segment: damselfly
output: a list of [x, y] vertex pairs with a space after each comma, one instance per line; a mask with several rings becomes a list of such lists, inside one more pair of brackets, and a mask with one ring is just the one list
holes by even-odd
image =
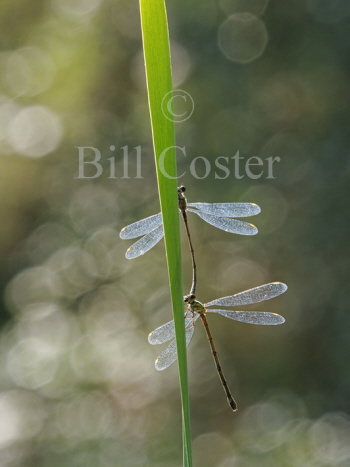
[[[259, 206], [253, 203], [188, 203], [184, 195], [185, 190], [185, 186], [179, 186], [178, 191], [179, 211], [182, 215], [185, 224], [192, 257], [193, 275], [193, 281], [191, 293], [194, 293], [196, 280], [196, 268], [193, 249], [187, 221], [187, 211], [195, 213], [205, 221], [210, 224], [224, 231], [244, 235], [257, 235], [258, 229], [252, 224], [235, 219], [232, 217], [246, 217], [258, 214], [261, 210]], [[120, 238], [125, 239], [132, 239], [142, 236], [142, 238], [135, 242], [127, 251], [125, 255], [127, 259], [132, 259], [144, 254], [159, 242], [164, 236], [161, 212], [136, 222], [125, 227], [120, 231]]]
[[[211, 335], [206, 317], [207, 312], [217, 313], [234, 320], [252, 324], [263, 325], [276, 325], [284, 323], [284, 318], [277, 314], [267, 312], [247, 311], [233, 311], [218, 309], [210, 309], [206, 308], [214, 305], [221, 306], [229, 306], [246, 305], [261, 302], [279, 296], [287, 290], [287, 286], [283, 283], [279, 282], [273, 282], [241, 292], [234, 295], [217, 299], [204, 304], [196, 300], [194, 295], [188, 295], [184, 297], [184, 301], [188, 304], [185, 314], [185, 322], [186, 344], [187, 346], [191, 340], [194, 332], [194, 327], [196, 320], [200, 317], [204, 325], [216, 366], [230, 406], [235, 412], [237, 409], [237, 405], [230, 392], [219, 361], [214, 343]], [[148, 341], [152, 344], [161, 344], [173, 339], [171, 343], [164, 349], [155, 362], [156, 369], [160, 371], [165, 369], [178, 359], [175, 335], [174, 321], [171, 321], [159, 327], [149, 334]]]

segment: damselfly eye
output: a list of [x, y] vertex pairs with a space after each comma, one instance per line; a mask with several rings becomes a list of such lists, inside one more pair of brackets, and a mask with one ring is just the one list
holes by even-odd
[[195, 295], [193, 294], [189, 294], [191, 295], [184, 296], [184, 302], [187, 303], [193, 303], [191, 302], [195, 299]]
[[184, 186], [180, 186], [180, 188], [179, 188], [181, 192], [185, 192], [186, 191], [186, 187]]

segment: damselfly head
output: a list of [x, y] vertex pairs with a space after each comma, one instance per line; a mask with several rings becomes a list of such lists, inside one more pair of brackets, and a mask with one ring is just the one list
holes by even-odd
[[193, 294], [188, 295], [184, 296], [184, 302], [187, 303], [192, 304], [195, 299], [195, 295]]
[[185, 186], [182, 186], [178, 187], [178, 192], [182, 192], [182, 193], [186, 191], [186, 187]]

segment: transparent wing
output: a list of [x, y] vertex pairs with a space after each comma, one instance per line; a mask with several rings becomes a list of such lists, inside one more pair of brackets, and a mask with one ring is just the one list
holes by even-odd
[[158, 214], [148, 217], [124, 227], [119, 234], [121, 239], [131, 239], [136, 238], [142, 235], [144, 235], [150, 232], [162, 224], [162, 216], [160, 212]]
[[228, 318], [238, 321], [252, 324], [263, 325], [276, 325], [284, 323], [285, 319], [281, 316], [277, 314], [267, 312], [245, 311], [231, 311], [216, 309], [208, 309], [207, 312], [218, 313]]
[[[176, 340], [174, 339], [163, 351], [155, 361], [155, 367], [158, 371], [162, 371], [168, 367], [177, 360], [178, 356], [177, 351]], [[192, 338], [194, 331], [194, 327], [187, 331], [186, 336], [186, 346], [188, 345]]]
[[[161, 353], [155, 362], [155, 367], [158, 371], [162, 371], [168, 367], [177, 360], [178, 357], [176, 344], [176, 340], [174, 339]], [[191, 321], [191, 326], [186, 328], [186, 347], [192, 339], [194, 332], [194, 326], [191, 318], [187, 318]], [[196, 320], [200, 315], [195, 315], [193, 320]]]
[[254, 225], [241, 221], [234, 219], [224, 217], [220, 217], [212, 215], [199, 211], [189, 208], [188, 211], [194, 212], [204, 220], [210, 224], [224, 231], [244, 235], [253, 235], [257, 234], [258, 230]]
[[[172, 320], [157, 328], [149, 334], [148, 339], [149, 343], [153, 345], [161, 344], [175, 337], [175, 332], [174, 321]], [[193, 319], [185, 317], [185, 326], [186, 332], [193, 327], [193, 320], [195, 321], [199, 315], [195, 315]]]
[[159, 242], [164, 236], [163, 225], [161, 224], [151, 232], [147, 234], [131, 246], [127, 251], [125, 255], [127, 259], [132, 259], [144, 254]]
[[210, 306], [214, 305], [227, 306], [243, 305], [256, 303], [270, 299], [282, 294], [288, 289], [287, 285], [283, 283], [279, 282], [274, 282], [272, 283], [266, 284], [234, 295], [221, 298], [208, 302], [205, 306]]
[[260, 213], [261, 211], [260, 207], [256, 204], [252, 203], [187, 203], [187, 206], [193, 207], [204, 213], [220, 217], [246, 217], [256, 215]]
[[153, 345], [160, 344], [161, 344], [175, 337], [175, 334], [174, 321], [172, 320], [157, 328], [148, 335], [148, 342]]

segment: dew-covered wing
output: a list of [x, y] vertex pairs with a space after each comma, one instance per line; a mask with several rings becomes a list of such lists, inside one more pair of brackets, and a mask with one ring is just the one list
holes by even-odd
[[238, 321], [252, 324], [261, 325], [276, 325], [284, 323], [285, 319], [281, 316], [277, 314], [267, 312], [245, 311], [231, 311], [216, 309], [208, 309], [207, 312], [218, 313], [228, 318]]
[[261, 302], [275, 297], [285, 292], [288, 288], [286, 284], [279, 282], [275, 282], [267, 284], [238, 293], [234, 295], [220, 298], [207, 303], [205, 306], [219, 305], [222, 306], [231, 306], [251, 304]]
[[253, 235], [257, 234], [258, 230], [254, 225], [249, 223], [238, 220], [225, 217], [220, 217], [209, 214], [189, 208], [188, 210], [195, 213], [208, 223], [224, 231], [238, 234], [243, 235]]
[[162, 216], [160, 212], [158, 214], [148, 217], [124, 227], [119, 234], [121, 239], [131, 239], [136, 238], [142, 235], [144, 235], [150, 232], [162, 224]]
[[125, 255], [127, 259], [133, 259], [145, 253], [158, 243], [164, 236], [163, 226], [162, 224], [136, 242], [128, 249]]
[[260, 207], [256, 204], [252, 203], [188, 203], [187, 206], [196, 208], [203, 213], [212, 215], [220, 217], [247, 217], [259, 214], [261, 211]]
[[[177, 351], [176, 340], [174, 339], [161, 353], [158, 357], [155, 362], [155, 367], [158, 371], [162, 371], [168, 367], [177, 360], [178, 356]], [[191, 318], [189, 318], [191, 322], [191, 326], [186, 328], [186, 347], [192, 339], [194, 332], [194, 326]], [[195, 314], [194, 321], [200, 316]]]
[[[166, 342], [175, 337], [175, 330], [174, 321], [172, 320], [157, 328], [149, 334], [148, 339], [149, 343], [153, 345], [160, 344]], [[185, 326], [186, 330], [190, 329], [193, 325], [193, 318], [185, 318]]]

